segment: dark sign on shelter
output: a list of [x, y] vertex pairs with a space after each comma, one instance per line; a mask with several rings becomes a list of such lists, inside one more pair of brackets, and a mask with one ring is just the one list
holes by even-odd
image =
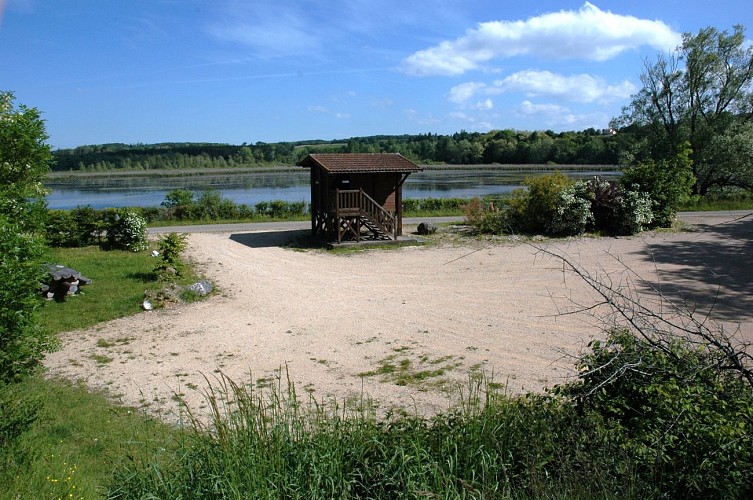
[[311, 169], [311, 197], [312, 233], [340, 242], [344, 240], [379, 239], [396, 240], [402, 233], [402, 186], [410, 173], [422, 171], [420, 167], [397, 153], [363, 154], [309, 154], [299, 165]]

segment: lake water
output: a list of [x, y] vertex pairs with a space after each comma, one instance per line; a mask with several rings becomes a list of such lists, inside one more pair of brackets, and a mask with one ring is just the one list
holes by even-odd
[[[223, 197], [239, 204], [253, 205], [262, 201], [282, 200], [291, 202], [310, 201], [309, 171], [302, 171], [220, 174], [203, 172], [180, 175], [130, 175], [63, 177], [52, 178], [44, 184], [52, 191], [47, 198], [48, 206], [53, 209], [70, 209], [80, 206], [90, 206], [97, 209], [113, 207], [152, 207], [161, 205], [169, 191], [176, 189], [185, 189], [195, 192], [197, 196], [207, 189], [217, 190]], [[519, 171], [504, 171], [489, 169], [450, 169], [446, 170], [428, 170], [410, 175], [404, 185], [403, 198], [461, 198], [508, 193], [521, 186], [525, 175], [540, 175], [547, 172], [524, 174]], [[580, 171], [567, 174], [577, 178], [588, 178], [595, 175], [606, 176], [615, 176], [615, 171]]]

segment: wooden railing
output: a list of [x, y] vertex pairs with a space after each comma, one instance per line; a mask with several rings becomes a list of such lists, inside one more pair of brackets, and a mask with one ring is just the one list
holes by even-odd
[[[369, 222], [365, 225], [373, 231], [377, 230], [389, 238], [397, 240], [397, 222], [395, 217], [388, 211], [361, 189], [355, 190], [341, 190], [337, 189], [335, 199], [335, 215], [338, 222], [343, 217], [360, 217]], [[360, 232], [360, 225], [354, 229]], [[340, 240], [340, 234], [338, 234], [338, 240]]]

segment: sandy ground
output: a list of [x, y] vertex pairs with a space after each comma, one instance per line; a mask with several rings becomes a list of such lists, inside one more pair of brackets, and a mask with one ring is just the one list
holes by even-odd
[[[124, 403], [144, 407], [169, 419], [175, 418], [178, 396], [196, 411], [206, 407], [202, 390], [222, 372], [236, 382], [264, 386], [287, 372], [300, 394], [308, 392], [320, 400], [334, 398], [341, 403], [372, 397], [382, 410], [398, 407], [426, 415], [449, 408], [457, 386], [467, 385], [469, 374], [482, 369], [513, 393], [541, 390], [574, 377], [572, 357], [602, 332], [595, 317], [587, 314], [560, 315], [574, 303], [589, 305], [597, 300], [579, 279], [563, 274], [561, 261], [543, 255], [535, 246], [518, 241], [461, 239], [441, 233], [431, 245], [343, 254], [317, 250], [290, 250], [279, 245], [302, 234], [300, 230], [271, 232], [191, 233], [188, 254], [221, 291], [204, 302], [148, 312], [62, 335], [62, 348], [45, 359], [50, 375], [79, 380], [96, 389], [104, 389]], [[691, 231], [679, 233], [648, 233], [628, 238], [582, 238], [541, 242], [546, 249], [568, 255], [587, 271], [620, 280], [627, 265], [647, 281], [637, 287], [659, 286], [676, 298], [679, 292], [705, 312], [718, 294], [712, 314], [717, 319], [740, 326], [742, 334], [753, 339], [752, 248], [753, 219], [736, 220], [729, 214], [684, 217]], [[382, 373], [390, 365], [404, 368], [405, 377]]]

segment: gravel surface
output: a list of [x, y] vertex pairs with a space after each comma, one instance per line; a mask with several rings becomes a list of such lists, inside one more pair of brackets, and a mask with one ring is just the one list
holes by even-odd
[[508, 238], [484, 239], [462, 238], [442, 226], [429, 245], [346, 253], [284, 248], [282, 244], [306, 233], [305, 227], [277, 230], [192, 232], [187, 253], [220, 291], [204, 302], [147, 312], [62, 335], [62, 348], [45, 359], [50, 375], [79, 380], [96, 389], [104, 389], [125, 404], [143, 406], [169, 420], [176, 418], [178, 396], [199, 413], [205, 406], [203, 391], [221, 372], [237, 382], [263, 386], [288, 375], [301, 395], [308, 392], [321, 401], [332, 398], [347, 404], [368, 396], [383, 410], [401, 408], [427, 415], [447, 409], [471, 373], [483, 370], [512, 393], [541, 390], [573, 378], [573, 356], [602, 332], [599, 308], [588, 314], [561, 314], [577, 305], [590, 306], [598, 300], [578, 278], [564, 274], [561, 262], [542, 253], [541, 248], [568, 256], [588, 272], [624, 283], [627, 267], [644, 280], [631, 279], [633, 288], [646, 293], [652, 287], [697, 305], [699, 315], [707, 313], [752, 339], [753, 218], [738, 213], [682, 214], [687, 232], [648, 232], [634, 237], [525, 241]]

